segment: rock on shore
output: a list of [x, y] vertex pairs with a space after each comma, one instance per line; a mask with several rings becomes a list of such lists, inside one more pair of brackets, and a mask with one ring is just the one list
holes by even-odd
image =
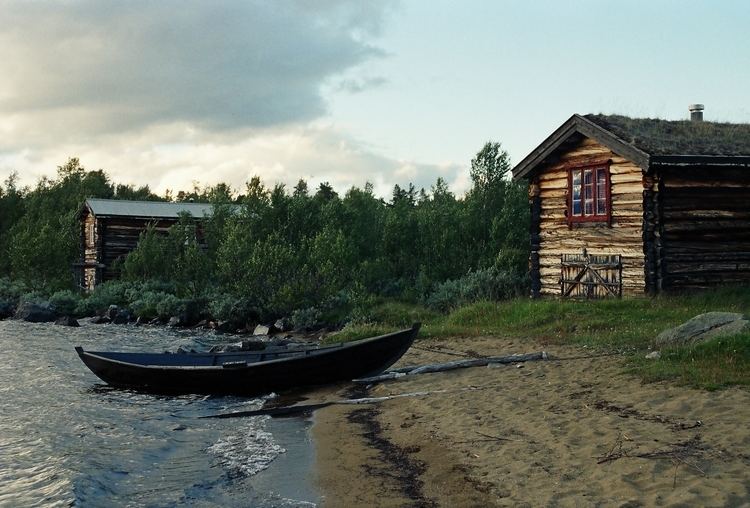
[[726, 312], [708, 312], [697, 316], [678, 326], [661, 332], [655, 340], [654, 345], [658, 348], [696, 344], [713, 338], [733, 335], [750, 330], [750, 322], [743, 314]]
[[55, 321], [57, 315], [54, 306], [47, 302], [43, 303], [37, 303], [25, 302], [19, 306], [15, 314], [15, 318], [23, 321], [38, 323]]

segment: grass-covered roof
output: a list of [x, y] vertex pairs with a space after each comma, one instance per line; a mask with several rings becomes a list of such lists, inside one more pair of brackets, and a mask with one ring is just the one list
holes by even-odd
[[585, 118], [610, 132], [624, 141], [651, 155], [706, 155], [729, 156], [750, 156], [750, 124], [741, 124], [710, 122], [696, 122], [688, 120], [674, 121], [655, 119], [634, 118], [618, 115], [587, 114]]

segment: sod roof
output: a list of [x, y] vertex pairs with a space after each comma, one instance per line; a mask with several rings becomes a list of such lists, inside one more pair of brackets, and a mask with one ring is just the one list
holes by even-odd
[[627, 143], [651, 155], [705, 155], [728, 156], [750, 156], [750, 124], [741, 124], [710, 122], [696, 122], [688, 120], [675, 121], [656, 119], [633, 118], [617, 115], [588, 114], [583, 117], [607, 130]]

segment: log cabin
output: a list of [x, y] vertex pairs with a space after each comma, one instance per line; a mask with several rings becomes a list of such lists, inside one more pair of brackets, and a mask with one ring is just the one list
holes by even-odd
[[118, 278], [116, 261], [122, 259], [137, 246], [141, 234], [151, 225], [156, 231], [165, 234], [170, 227], [178, 222], [181, 214], [188, 213], [199, 222], [213, 214], [213, 205], [204, 203], [179, 202], [132, 201], [90, 198], [86, 200], [79, 213], [80, 227], [80, 260], [73, 265], [77, 286], [81, 289], [89, 291], [102, 282]]
[[552, 296], [590, 298], [693, 290], [712, 286], [750, 284], [750, 125], [702, 121], [703, 105], [691, 105], [691, 120], [677, 121], [632, 118], [616, 115], [573, 115], [512, 170], [513, 178], [528, 180], [531, 214], [529, 263], [533, 297]]

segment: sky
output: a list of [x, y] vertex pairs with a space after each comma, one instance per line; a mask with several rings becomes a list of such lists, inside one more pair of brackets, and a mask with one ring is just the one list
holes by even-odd
[[458, 195], [469, 188], [469, 162], [486, 141], [499, 141], [517, 163], [573, 113], [617, 113], [635, 117], [688, 118], [688, 104], [705, 103], [705, 120], [750, 123], [750, 35], [750, 1], [589, 0], [543, 1], [352, 0], [178, 1], [37, 0], [33, 2], [0, 0], [0, 182], [16, 171], [22, 185], [32, 185], [74, 156], [88, 169], [103, 169], [118, 183], [149, 186], [158, 193], [226, 182], [240, 193], [251, 176], [259, 175], [267, 185], [330, 182], [339, 192], [371, 182], [379, 195], [388, 196], [395, 184], [429, 188], [441, 176]]

